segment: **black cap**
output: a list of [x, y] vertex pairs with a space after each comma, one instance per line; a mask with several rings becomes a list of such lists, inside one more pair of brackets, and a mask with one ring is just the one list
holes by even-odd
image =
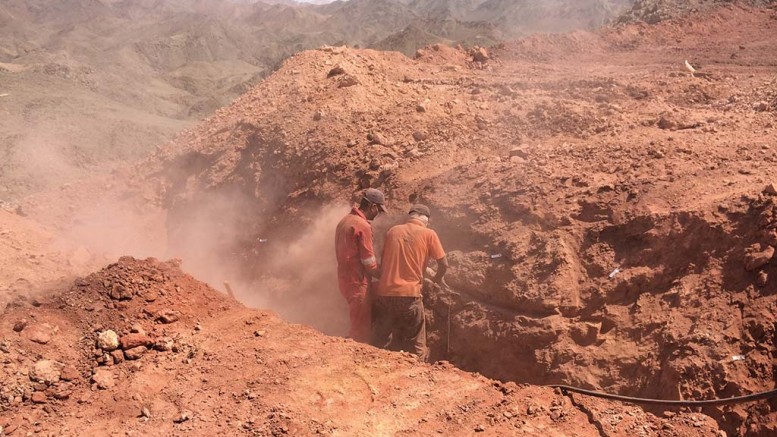
[[380, 210], [385, 213], [387, 210], [385, 206], [385, 197], [383, 193], [379, 190], [372, 188], [367, 188], [364, 193], [364, 198], [370, 202], [374, 204], [378, 205]]
[[416, 213], [427, 216], [427, 217], [431, 217], [430, 210], [426, 205], [420, 204], [414, 204], [409, 211], [409, 213]]

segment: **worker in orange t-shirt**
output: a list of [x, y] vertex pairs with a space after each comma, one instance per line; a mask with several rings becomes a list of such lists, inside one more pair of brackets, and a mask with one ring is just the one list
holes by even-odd
[[425, 318], [422, 297], [422, 287], [427, 264], [431, 258], [437, 261], [437, 271], [433, 281], [440, 285], [448, 267], [446, 255], [436, 232], [427, 227], [430, 217], [430, 210], [426, 205], [416, 204], [410, 208], [408, 222], [393, 227], [387, 232], [382, 255], [381, 274], [378, 284], [373, 309], [373, 330], [371, 342], [374, 346], [392, 350], [403, 350], [416, 354], [423, 363], [428, 357], [428, 350], [426, 344]]
[[370, 221], [375, 219], [381, 212], [385, 212], [385, 197], [381, 191], [370, 188], [365, 191], [358, 208], [354, 207], [339, 223], [336, 229], [335, 242], [336, 255], [338, 264], [338, 282], [341, 293], [347, 301], [349, 306], [350, 322], [349, 337], [356, 341], [364, 343], [369, 342], [371, 327], [371, 301], [368, 294], [368, 288], [371, 277], [378, 278], [380, 273], [373, 247], [373, 235]]

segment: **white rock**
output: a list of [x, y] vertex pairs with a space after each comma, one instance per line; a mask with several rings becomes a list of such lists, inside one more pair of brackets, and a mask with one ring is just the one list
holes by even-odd
[[119, 342], [118, 335], [114, 331], [110, 330], [105, 330], [98, 334], [97, 342], [97, 346], [104, 351], [110, 352], [118, 348]]
[[42, 383], [51, 384], [58, 382], [60, 379], [60, 372], [58, 368], [59, 367], [55, 361], [49, 360], [40, 360], [35, 363], [30, 372], [29, 376], [31, 380]]

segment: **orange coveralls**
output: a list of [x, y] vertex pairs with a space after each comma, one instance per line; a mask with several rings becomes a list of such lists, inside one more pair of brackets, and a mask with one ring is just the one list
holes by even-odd
[[338, 265], [338, 282], [341, 293], [349, 304], [350, 322], [349, 336], [356, 341], [367, 343], [370, 337], [371, 327], [371, 303], [368, 295], [369, 277], [365, 271], [377, 268], [377, 260], [374, 253], [372, 228], [368, 220], [359, 208], [353, 208], [350, 213], [343, 218], [337, 226], [335, 238], [335, 246]]

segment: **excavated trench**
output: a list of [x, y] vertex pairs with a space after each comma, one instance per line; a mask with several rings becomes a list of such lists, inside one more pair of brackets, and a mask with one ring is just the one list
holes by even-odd
[[[590, 223], [577, 230], [562, 230], [569, 238], [549, 230], [550, 237], [579, 242], [573, 249], [579, 265], [562, 258], [546, 264], [546, 269], [529, 272], [516, 265], [531, 262], [533, 245], [515, 249], [507, 256], [495, 250], [452, 250], [450, 284], [460, 295], [431, 294], [425, 297], [430, 313], [430, 341], [435, 359], [446, 359], [467, 370], [476, 371], [493, 378], [535, 384], [564, 384], [630, 396], [668, 400], [725, 398], [773, 389], [777, 378], [773, 358], [777, 327], [774, 315], [776, 284], [768, 278], [775, 273], [762, 251], [776, 241], [773, 199], [768, 197], [754, 200], [738, 209], [712, 214], [683, 212], [637, 217], [616, 226], [608, 222]], [[771, 435], [773, 425], [758, 425], [777, 405], [773, 401], [730, 407], [704, 408], [731, 435]], [[553, 277], [577, 277], [578, 281], [564, 283], [564, 290], [538, 292], [559, 304], [555, 310], [524, 304], [525, 296], [534, 293], [526, 288], [528, 274], [554, 284]], [[446, 223], [435, 222], [445, 242]], [[505, 290], [513, 290], [513, 300], [505, 300]], [[573, 311], [563, 302], [580, 302]], [[453, 222], [450, 227], [457, 230], [462, 226]]]
[[[433, 207], [432, 227], [438, 232], [450, 258], [451, 269], [446, 281], [457, 294], [429, 292], [425, 297], [431, 357], [501, 380], [535, 384], [563, 384], [638, 397], [665, 399], [709, 399], [734, 396], [773, 389], [776, 373], [773, 362], [777, 300], [777, 269], [769, 261], [768, 251], [777, 245], [777, 216], [772, 196], [734, 200], [713, 210], [636, 213], [629, 196], [621, 199], [609, 191], [582, 200], [567, 216], [555, 216], [551, 208], [530, 203], [531, 187], [503, 185], [465, 206], [435, 196], [434, 181], [424, 180], [396, 188], [406, 202], [395, 199], [395, 205], [421, 200]], [[239, 122], [225, 141], [246, 144], [233, 155], [184, 154], [166, 164], [164, 205], [168, 212], [168, 235], [171, 246], [186, 259], [191, 272], [219, 288], [225, 279], [231, 280], [241, 300], [250, 305], [273, 308], [291, 321], [309, 324], [329, 334], [343, 334], [347, 313], [335, 283], [332, 237], [334, 226], [348, 208], [347, 204], [328, 202], [344, 183], [359, 181], [334, 179], [312, 188], [304, 180], [315, 160], [325, 159], [312, 150], [302, 163], [275, 153], [285, 145], [272, 133]], [[760, 435], [759, 417], [766, 417], [775, 406], [760, 404], [706, 409], [728, 432]], [[404, 220], [401, 214], [375, 221], [376, 246], [389, 226]], [[435, 182], [442, 186], [456, 186], [458, 173], [451, 172]], [[489, 168], [472, 168], [476, 176]]]
[[[682, 212], [636, 217], [616, 225], [606, 221], [581, 222], [562, 228], [535, 231], [525, 242], [506, 242], [504, 238], [473, 231], [471, 215], [441, 211], [432, 222], [448, 252], [451, 266], [447, 281], [456, 294], [432, 291], [425, 295], [431, 360], [448, 360], [461, 368], [501, 380], [535, 384], [563, 384], [631, 396], [662, 399], [708, 399], [729, 397], [773, 389], [777, 374], [773, 363], [777, 282], [768, 278], [777, 272], [770, 264], [750, 266], [760, 248], [775, 243], [777, 222], [773, 200], [765, 197], [722, 212], [709, 214]], [[311, 199], [280, 207], [273, 201], [250, 203], [251, 208], [201, 208], [196, 205], [213, 205], [213, 198], [230, 200], [222, 205], [244, 205], [255, 195], [221, 187], [218, 193], [198, 194], [172, 204], [168, 223], [172, 244], [184, 246], [201, 227], [178, 219], [207, 216], [199, 224], [219, 221], [221, 229], [240, 229], [240, 236], [218, 234], [211, 252], [235, 260], [232, 273], [264, 297], [244, 299], [250, 304], [270, 306], [295, 321], [306, 322], [330, 334], [344, 327], [342, 321], [333, 323], [331, 311], [344, 311], [328, 264], [316, 265], [320, 250], [331, 250], [331, 228], [316, 222], [316, 212], [327, 208]], [[762, 424], [777, 406], [773, 401], [729, 407], [704, 408], [731, 435], [769, 435], [771, 428]], [[389, 222], [376, 223], [377, 246]], [[338, 205], [327, 220], [338, 219], [347, 209]], [[563, 241], [567, 252], [552, 251], [553, 241]], [[296, 304], [308, 309], [300, 313], [290, 310]], [[305, 280], [305, 272], [312, 269], [318, 272]], [[279, 262], [279, 258], [291, 256], [300, 258]], [[290, 253], [288, 246], [302, 248]]]

